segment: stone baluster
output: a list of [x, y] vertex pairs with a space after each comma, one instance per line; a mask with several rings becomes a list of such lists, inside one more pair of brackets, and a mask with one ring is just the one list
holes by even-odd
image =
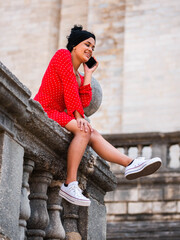
[[169, 156], [168, 152], [169, 148], [167, 143], [159, 142], [153, 142], [152, 145], [152, 157], [160, 157], [162, 160], [162, 165], [160, 169], [160, 171], [162, 171], [166, 169], [168, 164]]
[[47, 190], [48, 186], [51, 182], [52, 178], [52, 174], [51, 174], [47, 172], [40, 172], [37, 171], [33, 172], [30, 178], [30, 195], [29, 195], [31, 211], [31, 215], [27, 223], [27, 229], [28, 227], [27, 234], [28, 240], [43, 240], [45, 236], [45, 229], [47, 226], [49, 222], [49, 217], [47, 209], [47, 198], [48, 200], [47, 194]]
[[28, 198], [28, 194], [29, 186], [28, 182], [29, 180], [29, 176], [32, 171], [34, 167], [34, 163], [32, 160], [26, 159], [25, 158], [23, 169], [23, 177], [22, 181], [21, 198], [20, 211], [19, 224], [19, 232], [20, 240], [24, 240], [25, 238], [25, 232], [27, 223], [25, 222], [29, 219], [30, 215], [30, 206]]
[[142, 152], [143, 146], [140, 144], [137, 145], [138, 153], [138, 157], [141, 157], [142, 156]]
[[66, 239], [69, 240], [81, 240], [82, 238], [78, 230], [78, 225], [79, 213], [78, 215], [79, 210], [79, 206], [75, 205], [72, 204], [63, 199], [62, 202], [63, 207], [64, 211], [63, 220], [64, 220], [63, 224], [66, 232]]
[[61, 199], [59, 195], [60, 186], [60, 182], [56, 181], [52, 181], [52, 182], [49, 188], [48, 189], [48, 200], [47, 205], [49, 216], [49, 224], [45, 230], [46, 234], [46, 235], [45, 239], [52, 240], [61, 240], [65, 239], [65, 231], [62, 225], [61, 220], [60, 212], [62, 211], [62, 207], [60, 206], [61, 202]]
[[124, 149], [124, 154], [129, 156], [129, 148], [125, 146]]

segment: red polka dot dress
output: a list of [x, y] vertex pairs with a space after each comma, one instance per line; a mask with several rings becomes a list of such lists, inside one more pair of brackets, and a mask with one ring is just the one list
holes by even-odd
[[81, 80], [81, 84], [79, 88], [79, 86], [75, 75], [73, 71], [73, 66], [71, 58], [71, 54], [69, 50], [63, 49], [59, 49], [55, 54], [51, 60], [47, 69], [43, 77], [41, 85], [38, 92], [35, 97], [34, 100], [38, 101], [42, 106], [45, 112], [47, 113], [48, 117], [56, 121], [63, 127], [69, 122], [73, 119], [75, 119], [74, 114], [75, 109], [84, 117], [84, 112], [83, 108], [88, 107], [92, 98], [92, 89], [90, 85], [83, 85], [84, 77], [80, 75]]

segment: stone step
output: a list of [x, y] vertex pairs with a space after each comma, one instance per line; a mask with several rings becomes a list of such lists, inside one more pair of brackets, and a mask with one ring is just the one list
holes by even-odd
[[140, 221], [136, 222], [128, 222], [108, 223], [107, 226], [107, 240], [136, 240], [157, 240], [179, 240], [180, 238], [180, 232], [179, 225], [180, 225], [179, 221], [175, 221], [171, 222], [170, 221], [166, 222], [155, 222]]

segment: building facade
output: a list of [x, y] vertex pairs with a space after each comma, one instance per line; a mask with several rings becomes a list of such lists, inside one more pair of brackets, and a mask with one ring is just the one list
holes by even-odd
[[171, 1], [167, 0], [121, 0], [117, 1], [111, 0], [100, 1], [90, 0], [64, 0], [42, 1], [19, 0], [15, 1], [3, 1], [0, 8], [1, 16], [1, 28], [0, 51], [1, 60], [32, 92], [32, 96], [34, 96], [40, 85], [42, 77], [51, 58], [57, 49], [66, 47], [66, 37], [69, 33], [71, 28], [74, 24], [82, 24], [84, 28], [95, 33], [97, 39], [96, 48], [94, 53], [99, 62], [99, 66], [94, 75], [101, 85], [103, 92], [103, 101], [99, 110], [91, 119], [93, 126], [103, 133], [116, 133], [162, 131], [175, 131], [179, 130], [180, 106], [180, 83], [179, 79], [180, 59], [180, 2], [176, 0]]

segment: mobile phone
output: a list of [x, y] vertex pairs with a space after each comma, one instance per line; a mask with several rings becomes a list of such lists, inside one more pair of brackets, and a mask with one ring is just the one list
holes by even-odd
[[94, 67], [97, 63], [95, 59], [93, 58], [95, 57], [91, 57], [85, 64], [89, 67], [87, 68], [91, 68]]

